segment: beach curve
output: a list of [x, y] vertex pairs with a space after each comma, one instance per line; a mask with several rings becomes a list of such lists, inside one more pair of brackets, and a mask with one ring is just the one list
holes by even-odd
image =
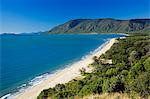
[[40, 83], [30, 88], [28, 88], [22, 92], [9, 98], [10, 99], [36, 99], [38, 95], [39, 95], [42, 90], [47, 89], [51, 87], [53, 87], [58, 84], [66, 83], [79, 76], [80, 76], [80, 72], [79, 69], [84, 68], [88, 68], [87, 66], [93, 62], [93, 59], [91, 59], [95, 56], [99, 56], [101, 55], [111, 48], [111, 47], [115, 42], [116, 41], [114, 37], [113, 39], [111, 39], [99, 50], [98, 50], [92, 54], [82, 60], [75, 63], [71, 65], [71, 66], [61, 70], [58, 72], [49, 77]]

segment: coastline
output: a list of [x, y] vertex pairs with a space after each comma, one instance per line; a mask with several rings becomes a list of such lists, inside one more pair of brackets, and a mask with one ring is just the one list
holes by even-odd
[[61, 70], [60, 71], [53, 74], [46, 79], [44, 80], [40, 83], [34, 86], [33, 86], [30, 88], [25, 89], [24, 91], [13, 96], [10, 96], [10, 99], [36, 99], [36, 98], [40, 93], [42, 90], [47, 89], [51, 87], [53, 87], [57, 84], [62, 83], [66, 83], [75, 78], [79, 76], [80, 76], [80, 72], [79, 69], [84, 68], [91, 70], [87, 67], [91, 62], [92, 64], [93, 60], [92, 58], [95, 56], [99, 56], [104, 53], [108, 50], [109, 50], [111, 46], [115, 43], [115, 39], [113, 39], [115, 38], [111, 39], [106, 43], [104, 44], [106, 45], [101, 45], [100, 48], [96, 49], [98, 50], [94, 52], [90, 55], [89, 55], [80, 61], [73, 63], [71, 66]]

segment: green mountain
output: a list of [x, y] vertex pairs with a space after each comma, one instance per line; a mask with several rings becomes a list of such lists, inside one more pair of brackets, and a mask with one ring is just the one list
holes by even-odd
[[150, 19], [139, 19], [123, 20], [112, 19], [110, 18], [106, 18], [104, 19], [78, 19], [72, 20], [60, 25], [55, 27], [48, 31], [48, 33], [123, 33], [121, 32], [127, 33], [147, 32], [146, 33], [150, 32]]

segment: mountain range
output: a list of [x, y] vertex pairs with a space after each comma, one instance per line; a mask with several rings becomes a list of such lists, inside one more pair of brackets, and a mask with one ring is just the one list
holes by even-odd
[[137, 19], [123, 20], [108, 18], [105, 18], [101, 19], [79, 19], [71, 20], [63, 24], [57, 26], [48, 31], [48, 33], [132, 33], [143, 32], [150, 33], [150, 19]]

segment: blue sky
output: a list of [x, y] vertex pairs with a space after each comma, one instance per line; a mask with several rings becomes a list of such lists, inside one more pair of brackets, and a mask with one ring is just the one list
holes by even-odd
[[150, 7], [149, 9], [150, 4], [149, 0], [1, 0], [1, 19], [2, 21], [0, 22], [1, 26], [0, 32], [18, 32], [16, 33], [23, 32], [29, 32], [44, 31], [48, 30], [54, 26], [65, 22], [72, 19], [83, 18], [113, 18], [120, 19], [141, 18], [149, 18], [150, 11]]

